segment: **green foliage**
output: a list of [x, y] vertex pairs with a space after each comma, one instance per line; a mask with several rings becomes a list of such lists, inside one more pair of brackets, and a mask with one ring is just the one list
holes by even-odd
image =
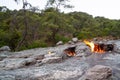
[[2, 30], [0, 30], [0, 47], [1, 47], [8, 44], [8, 39], [9, 41], [8, 37], [8, 34]]
[[55, 36], [57, 43], [59, 41], [63, 41], [64, 43], [69, 41], [71, 39], [68, 37], [63, 36], [59, 34], [57, 36], [56, 34], [56, 38]]
[[28, 10], [10, 11], [9, 9], [6, 9], [6, 11], [2, 12], [3, 7], [0, 7], [0, 47], [6, 45], [11, 46], [9, 47], [13, 50], [21, 50], [35, 48], [39, 47], [43, 47], [52, 46], [56, 44], [56, 42], [61, 41], [65, 42], [69, 41], [72, 37], [77, 37], [80, 39], [90, 39], [96, 37], [102, 37], [111, 36], [116, 38], [120, 38], [120, 20], [112, 20], [102, 17], [96, 17], [94, 18], [90, 15], [86, 13], [80, 12], [62, 13], [58, 10], [56, 10], [56, 8], [51, 7], [44, 10], [40, 13], [36, 13], [32, 11]]
[[39, 40], [35, 40], [37, 41], [34, 41], [30, 44], [28, 46], [29, 49], [33, 48], [42, 47], [47, 47], [47, 43], [44, 42]]

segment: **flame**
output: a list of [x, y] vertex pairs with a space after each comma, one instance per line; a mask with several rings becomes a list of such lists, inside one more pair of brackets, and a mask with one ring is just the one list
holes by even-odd
[[104, 51], [99, 45], [95, 44], [92, 42], [90, 42], [86, 40], [84, 40], [84, 43], [90, 47], [91, 51], [92, 52], [99, 53], [103, 53]]
[[75, 51], [75, 47], [68, 47], [68, 48], [64, 50], [65, 54], [67, 54], [67, 56], [75, 56], [76, 55]]
[[95, 47], [93, 42], [91, 42], [84, 40], [84, 44], [85, 42], [87, 46], [88, 45], [91, 49], [92, 52], [94, 52], [94, 47]]
[[66, 54], [69, 56], [75, 56], [76, 55], [75, 52], [73, 52], [65, 50]]

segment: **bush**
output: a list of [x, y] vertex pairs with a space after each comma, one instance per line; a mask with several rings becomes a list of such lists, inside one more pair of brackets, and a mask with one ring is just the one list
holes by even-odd
[[34, 41], [30, 44], [28, 46], [29, 49], [33, 48], [42, 47], [47, 47], [47, 43], [43, 42], [45, 41], [35, 40], [37, 41]]
[[9, 37], [10, 37], [9, 33], [6, 32], [2, 30], [0, 30], [0, 47], [7, 45], [9, 45]]

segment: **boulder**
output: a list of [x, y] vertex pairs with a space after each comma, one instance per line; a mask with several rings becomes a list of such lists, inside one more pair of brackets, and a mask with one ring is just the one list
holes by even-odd
[[57, 45], [62, 45], [63, 43], [63, 41], [60, 41], [55, 44]]
[[31, 65], [36, 63], [36, 60], [32, 58], [26, 58], [28, 59], [20, 58], [13, 58], [9, 59], [11, 58], [8, 58], [4, 59], [4, 60], [0, 62], [1, 66], [0, 64], [0, 68], [13, 69], [19, 68]]
[[118, 42], [115, 42], [114, 47], [114, 51], [118, 52], [119, 54], [120, 52], [120, 41], [116, 41]]
[[23, 63], [25, 67], [26, 66], [29, 66], [35, 64], [37, 62], [36, 59], [32, 58], [29, 58], [25, 59]]
[[59, 80], [59, 79], [62, 80], [77, 80], [77, 77], [82, 75], [83, 73], [84, 72], [80, 70], [68, 71], [64, 71], [56, 70], [58, 71], [54, 71], [54, 73], [52, 77], [54, 78], [52, 79]]
[[80, 44], [81, 45], [76, 46], [75, 53], [77, 54], [75, 55], [81, 57], [84, 56], [89, 56], [91, 53], [90, 48], [88, 46]]
[[112, 74], [112, 69], [110, 67], [101, 65], [97, 65], [93, 67], [89, 69], [88, 69], [85, 75], [85, 80], [109, 80], [111, 78]]
[[10, 50], [9, 46], [4, 46], [0, 48], [0, 51], [10, 51], [11, 49]]
[[1, 60], [1, 64], [5, 65], [0, 67], [2, 68], [11, 69], [14, 69], [19, 68], [24, 66], [24, 59], [16, 59], [18, 58], [11, 59], [8, 58], [4, 59], [2, 62]]

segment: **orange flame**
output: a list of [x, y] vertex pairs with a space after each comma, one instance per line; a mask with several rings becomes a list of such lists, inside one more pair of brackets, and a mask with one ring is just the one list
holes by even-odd
[[69, 56], [75, 56], [76, 55], [75, 52], [73, 52], [65, 50], [66, 54]]
[[90, 47], [91, 51], [92, 52], [99, 53], [103, 53], [104, 51], [99, 45], [95, 44], [92, 42], [90, 42], [86, 40], [84, 40], [84, 43]]

